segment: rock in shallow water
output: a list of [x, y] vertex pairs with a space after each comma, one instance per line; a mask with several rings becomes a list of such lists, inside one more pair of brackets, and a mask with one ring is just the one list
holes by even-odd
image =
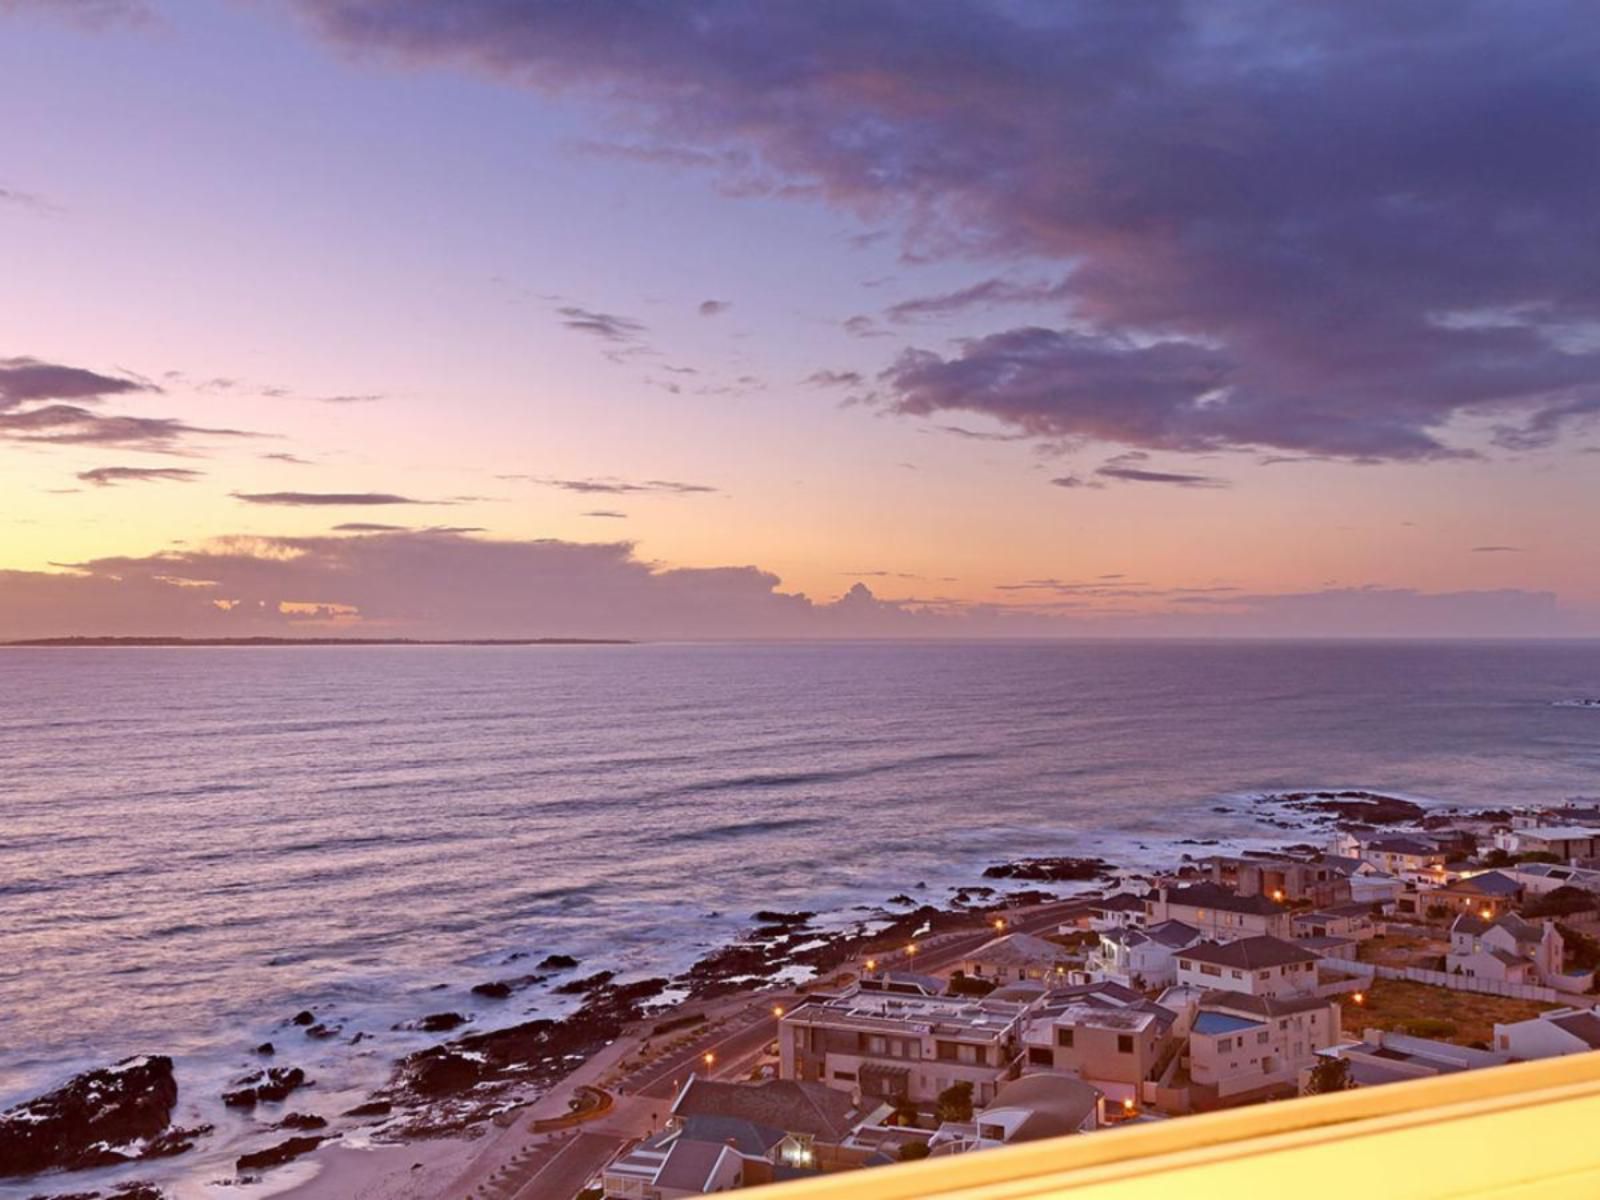
[[222, 1096], [225, 1106], [239, 1108], [252, 1108], [259, 1102], [274, 1102], [283, 1100], [292, 1092], [310, 1084], [301, 1068], [287, 1068], [275, 1067], [256, 1072], [237, 1081], [240, 1086]]
[[113, 1067], [80, 1074], [56, 1090], [0, 1114], [0, 1177], [29, 1175], [52, 1169], [76, 1170], [131, 1161], [157, 1154], [179, 1153], [193, 1145], [189, 1131], [169, 1131], [171, 1114], [179, 1093], [169, 1056], [147, 1056], [125, 1060]]
[[310, 1152], [329, 1139], [322, 1136], [303, 1136], [290, 1138], [266, 1149], [241, 1155], [236, 1161], [236, 1167], [239, 1173], [263, 1169], [283, 1164]]

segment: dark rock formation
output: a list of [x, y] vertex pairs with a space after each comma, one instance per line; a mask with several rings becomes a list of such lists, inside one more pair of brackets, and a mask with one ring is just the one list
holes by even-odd
[[444, 1012], [426, 1015], [413, 1023], [411, 1027], [422, 1032], [445, 1032], [456, 1029], [470, 1021], [471, 1017], [455, 1012]]
[[380, 1099], [363, 1103], [346, 1111], [344, 1115], [350, 1117], [369, 1117], [386, 1116], [390, 1114], [393, 1108], [392, 1103]]
[[315, 1015], [308, 1010], [303, 1010], [292, 1017], [289, 1023], [294, 1025], [303, 1026], [310, 1026], [314, 1024], [316, 1020]]
[[508, 999], [514, 990], [507, 981], [489, 981], [474, 986], [471, 990], [473, 994], [492, 999]]
[[1106, 877], [1113, 871], [1112, 864], [1098, 858], [1055, 857], [1027, 859], [990, 866], [983, 872], [984, 878], [1014, 879], [1043, 882], [1086, 881]]
[[540, 970], [551, 971], [573, 969], [579, 965], [579, 960], [569, 955], [556, 953], [549, 955], [537, 965]]
[[313, 1114], [296, 1112], [288, 1114], [278, 1122], [277, 1128], [293, 1130], [307, 1131], [325, 1128], [328, 1123], [325, 1117]]
[[28, 1175], [52, 1169], [76, 1170], [131, 1161], [156, 1153], [177, 1153], [193, 1144], [189, 1131], [168, 1131], [178, 1092], [170, 1058], [161, 1055], [127, 1059], [113, 1067], [80, 1074], [56, 1090], [0, 1114], [0, 1177]]
[[269, 1168], [289, 1162], [314, 1150], [329, 1138], [309, 1135], [290, 1138], [271, 1147], [242, 1155], [236, 1161], [236, 1168], [241, 1173]]
[[272, 1042], [268, 1041], [259, 1045], [255, 1048], [255, 1052], [259, 1055], [267, 1057], [275, 1055], [275, 1047]]
[[573, 980], [554, 989], [555, 994], [562, 995], [582, 995], [587, 994], [607, 985], [615, 978], [615, 971], [603, 971], [581, 979]]
[[1417, 824], [1427, 812], [1422, 806], [1410, 801], [1362, 790], [1344, 790], [1328, 792], [1302, 792], [1280, 793], [1266, 798], [1268, 802], [1281, 804], [1297, 811], [1324, 814], [1342, 828], [1351, 823], [1372, 826]]
[[259, 1071], [238, 1080], [236, 1089], [225, 1093], [222, 1098], [225, 1105], [237, 1108], [253, 1108], [258, 1102], [278, 1102], [286, 1098], [291, 1092], [310, 1084], [301, 1068], [288, 1068], [276, 1067]]

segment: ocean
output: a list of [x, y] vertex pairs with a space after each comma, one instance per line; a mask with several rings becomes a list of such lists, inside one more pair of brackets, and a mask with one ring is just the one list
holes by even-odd
[[181, 1122], [216, 1121], [219, 1134], [185, 1159], [105, 1178], [214, 1178], [260, 1127], [216, 1104], [223, 1083], [256, 1063], [249, 1050], [304, 1007], [368, 1038], [296, 1045], [292, 1059], [320, 1080], [294, 1107], [333, 1113], [382, 1081], [396, 1056], [437, 1039], [391, 1028], [427, 1012], [460, 1009], [488, 1026], [564, 1011], [562, 1000], [537, 987], [492, 1007], [468, 991], [525, 956], [564, 953], [629, 977], [673, 973], [739, 933], [761, 907], [849, 914], [911, 889], [937, 901], [993, 863], [1032, 854], [1099, 854], [1124, 867], [1174, 862], [1181, 838], [1266, 847], [1286, 838], [1260, 822], [1260, 792], [1354, 786], [1450, 804], [1519, 805], [1600, 794], [1600, 712], [1557, 703], [1600, 693], [1599, 643], [1052, 643], [662, 644], [634, 646], [6, 649], [0, 661], [0, 1109], [91, 1067], [139, 1053], [170, 1053], [178, 1062]]

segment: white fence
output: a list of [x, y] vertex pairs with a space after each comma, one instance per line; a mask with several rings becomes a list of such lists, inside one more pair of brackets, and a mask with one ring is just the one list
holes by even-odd
[[1453, 990], [1552, 1003], [1570, 1003], [1584, 998], [1543, 986], [1515, 983], [1413, 967], [1398, 968], [1371, 964], [1361, 964], [1370, 967], [1378, 978], [1409, 981]]

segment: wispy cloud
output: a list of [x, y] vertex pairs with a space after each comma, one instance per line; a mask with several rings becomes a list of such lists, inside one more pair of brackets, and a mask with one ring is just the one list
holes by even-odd
[[710, 317], [719, 315], [727, 311], [732, 307], [732, 302], [714, 299], [706, 299], [699, 304], [698, 309], [699, 314], [704, 317]]
[[1481, 545], [1472, 547], [1471, 552], [1476, 553], [1517, 553], [1526, 552], [1524, 547], [1509, 545]]
[[631, 481], [614, 478], [554, 478], [523, 475], [504, 475], [498, 477], [507, 480], [518, 480], [585, 495], [616, 495], [648, 493], [682, 495], [716, 493], [719, 489], [709, 485], [666, 480]]
[[636, 343], [647, 328], [640, 322], [630, 318], [571, 305], [556, 309], [563, 318], [565, 327], [617, 344]]
[[101, 467], [84, 471], [77, 475], [78, 480], [102, 487], [128, 482], [191, 482], [204, 476], [197, 470], [177, 468]]
[[618, 519], [627, 519], [627, 514], [621, 511], [609, 510], [590, 510], [581, 515], [591, 518]]
[[442, 500], [423, 500], [390, 493], [363, 492], [355, 493], [335, 493], [282, 491], [265, 493], [231, 493], [235, 498], [250, 504], [262, 505], [300, 507], [337, 506], [437, 505], [450, 503]]

